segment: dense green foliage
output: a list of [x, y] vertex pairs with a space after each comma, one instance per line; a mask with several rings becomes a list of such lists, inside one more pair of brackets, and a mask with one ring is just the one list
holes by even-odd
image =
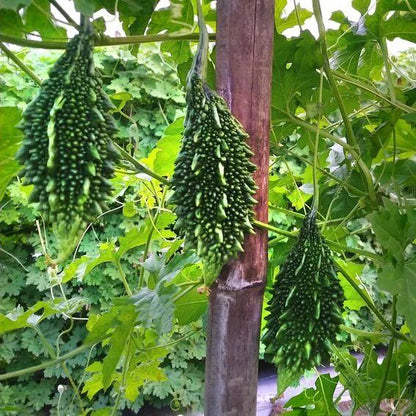
[[184, 136], [172, 179], [174, 193], [169, 202], [178, 204], [174, 211], [178, 217], [175, 227], [183, 235], [188, 246], [196, 248], [198, 255], [204, 263], [204, 280], [207, 287], [215, 280], [224, 264], [243, 250], [242, 245], [245, 232], [254, 230], [251, 224], [253, 216], [252, 205], [256, 202], [252, 196], [255, 192], [255, 185], [252, 177], [255, 167], [248, 159], [253, 154], [246, 143], [247, 134], [239, 123], [231, 114], [225, 102], [203, 82], [199, 74], [191, 72], [188, 80], [187, 103]]
[[339, 330], [339, 326], [342, 322], [342, 311], [344, 300], [344, 294], [337, 278], [330, 251], [322, 237], [316, 224], [316, 213], [313, 208], [304, 219], [297, 241], [291, 250], [280, 270], [273, 287], [273, 296], [267, 309], [271, 312], [266, 318], [267, 322], [266, 331], [263, 340], [267, 347], [265, 353], [279, 368], [279, 390], [283, 391], [287, 386], [307, 370], [320, 365], [322, 360], [327, 361], [329, 357], [329, 352]]
[[[107, 313], [112, 299], [123, 295], [124, 289], [116, 263], [106, 262], [106, 257], [122, 240], [126, 243], [120, 247], [127, 253], [120, 259], [127, 282], [134, 284], [141, 267], [141, 257], [146, 247], [146, 239], [152, 234], [150, 251], [166, 249], [173, 234], [170, 230], [175, 219], [173, 214], [166, 212], [154, 220], [158, 227], [154, 234], [151, 221], [145, 217], [149, 211], [153, 216], [159, 208], [155, 203], [162, 195], [156, 183], [154, 192], [148, 178], [137, 180], [133, 171], [124, 170], [117, 173], [112, 182], [117, 193], [110, 210], [83, 238], [79, 250], [82, 260], [77, 267], [67, 270], [65, 276], [46, 268], [39, 237], [34, 221], [38, 216], [38, 204], [27, 201], [34, 186], [23, 185], [21, 181], [13, 181], [7, 188], [0, 213], [1, 275], [0, 310], [2, 338], [0, 344], [0, 366], [3, 373], [34, 365], [49, 357], [48, 347], [38, 339], [32, 326], [15, 332], [8, 331], [14, 327], [26, 327], [26, 320], [29, 315], [50, 345], [58, 345], [60, 356], [81, 345], [86, 336], [85, 321], [89, 315]], [[118, 107], [121, 85], [141, 92], [143, 106], [138, 107], [137, 101], [127, 95], [127, 100], [122, 107], [114, 109], [118, 130], [122, 132], [120, 142], [132, 143], [138, 133], [142, 138], [149, 135], [163, 136], [158, 145], [149, 155], [148, 163], [173, 171], [173, 161], [180, 142], [181, 118], [163, 134], [168, 120], [183, 113], [184, 94], [169, 65], [169, 58], [165, 56], [166, 64], [157, 48], [143, 46], [139, 64], [127, 50], [107, 50], [95, 53], [95, 59], [105, 81], [118, 68], [118, 73], [103, 86]], [[173, 343], [154, 356], [168, 377], [162, 377], [159, 372], [151, 376], [156, 367], [149, 366], [148, 375], [143, 374], [146, 385], [134, 401], [120, 400], [120, 409], [127, 407], [138, 411], [145, 401], [159, 407], [168, 405], [176, 398], [183, 407], [198, 408], [202, 400], [203, 358], [205, 354], [204, 331], [198, 318], [205, 309], [206, 298], [177, 300], [182, 325], [164, 326], [167, 332], [160, 340], [151, 329], [146, 332], [146, 345], [151, 348], [158, 343]], [[51, 414], [64, 413], [70, 415], [79, 415], [79, 405], [73, 402], [73, 392], [65, 372], [57, 366], [38, 373], [30, 379], [26, 376], [0, 382], [0, 409], [6, 408], [24, 410], [29, 414], [45, 411]], [[2, 58], [3, 75], [0, 93], [5, 104], [24, 107], [38, 89], [29, 78], [16, 78], [14, 68]], [[90, 360], [103, 360], [106, 348], [102, 350], [86, 350], [67, 360], [66, 365], [76, 384], [90, 375], [84, 371]], [[60, 54], [32, 52], [21, 52], [27, 64], [39, 69], [38, 75], [45, 79], [49, 69]], [[150, 284], [157, 278], [157, 267], [161, 267], [168, 258], [161, 263], [153, 256], [142, 276]], [[196, 264], [176, 278], [180, 281], [198, 279], [199, 268]], [[50, 253], [56, 252], [56, 241], [48, 236], [52, 230], [48, 227], [42, 237]], [[94, 409], [111, 405], [111, 400], [103, 394], [96, 393]], [[129, 122], [121, 113], [124, 107], [134, 118], [142, 117], [133, 130], [128, 131]], [[31, 310], [15, 322], [5, 320], [5, 315], [12, 310], [17, 318], [26, 310]], [[182, 315], [188, 301], [196, 302], [193, 316], [191, 310]], [[144, 147], [135, 146], [137, 154], [147, 155], [146, 148], [150, 142]], [[173, 311], [161, 311], [161, 317], [168, 321]], [[83, 266], [94, 261], [97, 267], [86, 271]], [[13, 110], [3, 107], [9, 120]], [[187, 257], [178, 267], [185, 267], [188, 263]], [[139, 74], [138, 79], [131, 79], [133, 73]], [[16, 129], [16, 137], [21, 138], [20, 132]], [[58, 391], [58, 385], [63, 385], [63, 391]], [[145, 83], [151, 76], [153, 81]]]
[[[174, 232], [176, 215], [168, 201], [172, 192], [165, 183], [171, 179], [182, 136], [185, 99], [181, 86], [192, 63], [192, 44], [186, 36], [196, 39], [194, 3], [188, 0], [172, 0], [166, 8], [155, 9], [157, 2], [73, 1], [76, 8], [86, 14], [104, 9], [113, 14], [116, 7], [126, 35], [183, 34], [184, 38], [146, 46], [96, 48], [94, 58], [106, 92], [115, 106], [112, 112], [118, 131], [117, 143], [127, 152], [116, 168], [110, 209], [86, 230], [74, 259], [50, 269], [46, 260], [57, 251], [47, 226], [36, 227], [39, 204], [27, 201], [34, 187], [25, 185], [14, 156], [24, 136], [16, 127], [28, 102], [38, 93], [38, 86], [10, 60], [0, 55], [0, 198], [0, 411], [7, 415], [22, 414], [114, 415], [125, 407], [137, 411], [147, 402], [192, 408], [201, 407], [204, 351], [204, 315], [208, 298], [196, 292], [203, 273], [199, 258], [191, 251], [183, 251], [183, 239]], [[305, 27], [305, 20], [318, 14], [278, 0], [275, 13], [269, 203], [270, 240], [266, 308], [274, 285], [311, 206], [314, 172], [319, 183], [320, 200], [316, 218], [319, 230], [333, 254], [337, 276], [345, 295], [341, 347], [331, 346], [330, 353], [337, 376], [320, 375], [313, 386], [285, 404], [291, 415], [340, 415], [336, 386], [339, 382], [350, 394], [354, 412], [361, 407], [376, 414], [381, 400], [388, 399], [395, 408], [409, 415], [415, 355], [416, 231], [415, 89], [412, 53], [392, 60], [387, 41], [399, 37], [416, 43], [414, 13], [416, 1], [352, 1], [360, 20], [356, 22], [339, 10], [330, 17], [336, 28], [322, 33], [318, 41]], [[11, 35], [16, 43], [27, 41], [25, 33], [33, 33], [44, 42], [67, 41], [66, 30], [58, 24], [53, 2], [24, 0], [16, 2], [0, 1], [0, 41]], [[61, 53], [10, 49], [43, 81]], [[208, 0], [203, 5], [206, 21], [215, 30], [215, 10]], [[93, 24], [102, 43], [107, 22], [95, 17]], [[385, 359], [377, 361], [376, 346], [386, 345]], [[299, 35], [288, 36], [285, 29], [300, 27]], [[360, 351], [365, 359], [359, 363], [350, 350]], [[161, 181], [150, 176], [142, 165], [156, 173]]]

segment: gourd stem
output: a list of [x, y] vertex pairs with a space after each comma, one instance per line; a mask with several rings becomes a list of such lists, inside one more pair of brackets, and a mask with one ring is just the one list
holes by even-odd
[[0, 43], [0, 50], [11, 60], [24, 72], [28, 75], [40, 86], [42, 83], [41, 79], [28, 67], [11, 51], [1, 42]]
[[79, 26], [65, 10], [59, 4], [56, 0], [49, 0], [52, 5], [56, 8], [67, 21], [69, 24], [75, 27], [79, 30]]
[[318, 162], [318, 153], [320, 133], [321, 111], [322, 106], [323, 84], [323, 73], [321, 69], [320, 80], [319, 94], [318, 109], [318, 119], [317, 128], [315, 136], [314, 150], [313, 159], [313, 200], [312, 211], [317, 212], [319, 207], [319, 185], [317, 176]]
[[329, 83], [340, 111], [342, 119], [343, 119], [346, 132], [347, 142], [352, 146], [356, 147], [357, 143], [352, 126], [347, 113], [340, 93], [334, 78], [331, 70], [327, 51], [326, 38], [326, 32], [324, 24], [319, 0], [313, 0], [313, 9], [316, 21], [318, 26], [319, 38], [323, 60], [323, 67]]
[[201, 2], [200, 0], [196, 0], [197, 6], [198, 17], [199, 39], [198, 47], [196, 52], [190, 73], [197, 73], [200, 77], [203, 82], [207, 81], [206, 80], [207, 74], [207, 69], [209, 46], [209, 37], [207, 29], [205, 23]]

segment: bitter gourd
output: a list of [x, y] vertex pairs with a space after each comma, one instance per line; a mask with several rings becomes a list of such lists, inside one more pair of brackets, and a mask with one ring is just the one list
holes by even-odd
[[110, 196], [111, 185], [108, 179], [113, 176], [114, 162], [119, 155], [112, 142], [116, 132], [115, 124], [109, 113], [112, 104], [103, 91], [101, 79], [95, 68], [93, 58], [93, 33], [88, 25], [69, 42], [65, 52], [57, 61], [49, 73], [49, 78], [42, 83], [39, 93], [25, 110], [21, 127], [24, 132], [24, 141], [16, 157], [24, 167], [22, 172], [27, 183], [35, 185], [29, 200], [39, 203], [39, 210], [45, 219], [52, 223], [58, 246], [58, 261], [64, 260], [71, 252], [77, 243], [79, 237], [86, 225], [107, 209], [106, 202]]
[[339, 330], [339, 326], [343, 321], [341, 316], [344, 299], [343, 291], [335, 272], [330, 250], [320, 233], [316, 221], [316, 212], [312, 209], [304, 219], [297, 241], [285, 261], [276, 279], [268, 306], [270, 313], [266, 318], [266, 332], [262, 340], [266, 345], [266, 354], [278, 367], [279, 380], [291, 380], [316, 365], [320, 364], [323, 359], [327, 359], [331, 345], [334, 341]]
[[207, 287], [215, 280], [223, 265], [243, 250], [242, 246], [245, 232], [252, 231], [253, 205], [256, 201], [253, 197], [256, 189], [252, 176], [255, 166], [249, 160], [253, 154], [246, 142], [248, 136], [241, 125], [232, 115], [225, 101], [205, 83], [208, 40], [205, 25], [201, 24], [201, 13], [199, 13], [200, 29], [200, 41], [192, 69], [188, 74], [186, 100], [187, 107], [184, 132], [180, 151], [176, 160], [172, 183], [173, 195], [169, 201], [176, 204], [175, 212], [178, 217], [175, 228], [185, 239], [185, 245], [196, 249], [204, 265], [204, 279]]

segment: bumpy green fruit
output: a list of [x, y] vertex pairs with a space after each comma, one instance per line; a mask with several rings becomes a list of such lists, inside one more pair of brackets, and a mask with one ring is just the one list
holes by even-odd
[[327, 359], [330, 347], [339, 331], [339, 326], [343, 321], [341, 316], [344, 299], [344, 294], [336, 275], [330, 251], [319, 231], [316, 221], [315, 211], [312, 210], [305, 218], [296, 243], [282, 266], [274, 284], [273, 295], [268, 307], [270, 314], [266, 317], [267, 323], [267, 331], [264, 336], [263, 340], [266, 345], [266, 353], [278, 367], [279, 373], [297, 375], [321, 363], [321, 359]]
[[23, 173], [28, 184], [33, 184], [34, 188], [30, 198], [34, 202], [39, 202], [39, 209], [44, 218], [52, 223], [58, 242], [58, 261], [64, 259], [70, 254], [87, 224], [107, 209], [106, 202], [110, 196], [111, 186], [108, 180], [113, 176], [113, 164], [117, 157], [117, 151], [112, 143], [116, 130], [112, 117], [108, 113], [112, 105], [102, 89], [102, 82], [94, 67], [93, 56], [93, 35], [87, 28], [84, 33], [80, 33], [69, 42], [65, 52], [57, 61], [49, 74], [49, 78], [42, 85], [38, 95], [27, 107], [23, 116], [24, 141], [16, 157], [24, 166]]
[[224, 100], [207, 86], [196, 71], [191, 71], [188, 77], [187, 102], [187, 111], [182, 145], [176, 162], [172, 182], [174, 193], [170, 201], [177, 204], [175, 211], [178, 217], [175, 228], [186, 239], [186, 246], [195, 248], [204, 264], [205, 284], [208, 286], [215, 280], [223, 265], [241, 251], [245, 232], [252, 231], [253, 205], [256, 202], [252, 196], [255, 192], [255, 184], [251, 176], [256, 167], [248, 160], [253, 154], [246, 143], [247, 135], [241, 125], [231, 114]]

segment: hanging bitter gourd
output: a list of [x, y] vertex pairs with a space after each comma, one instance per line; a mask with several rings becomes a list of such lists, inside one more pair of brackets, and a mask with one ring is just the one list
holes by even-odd
[[111, 185], [108, 179], [113, 176], [114, 163], [119, 154], [112, 143], [116, 133], [115, 123], [109, 113], [112, 103], [102, 90], [102, 82], [95, 68], [93, 58], [93, 33], [88, 25], [68, 43], [65, 53], [58, 59], [49, 73], [49, 78], [42, 83], [40, 91], [24, 112], [22, 127], [24, 134], [24, 141], [16, 157], [24, 166], [23, 173], [26, 183], [35, 185], [29, 200], [39, 203], [39, 210], [44, 219], [52, 223], [58, 246], [58, 261], [62, 261], [72, 252], [88, 222], [92, 221], [107, 208], [106, 202], [110, 196]]
[[204, 265], [204, 285], [208, 286], [215, 280], [223, 265], [241, 251], [245, 232], [252, 231], [253, 205], [256, 201], [253, 197], [256, 188], [252, 177], [255, 167], [249, 160], [253, 154], [246, 142], [248, 136], [241, 125], [232, 115], [225, 101], [207, 86], [205, 80], [208, 43], [208, 35], [199, 9], [200, 35], [199, 47], [195, 57], [193, 66], [188, 75], [186, 101], [187, 108], [184, 132], [180, 151], [175, 163], [172, 185], [174, 192], [169, 202], [176, 203], [175, 211], [178, 217], [175, 228], [185, 239], [185, 246], [195, 248]]
[[268, 309], [270, 313], [266, 318], [266, 332], [262, 340], [266, 345], [266, 355], [278, 366], [279, 382], [279, 392], [287, 387], [285, 379], [289, 384], [299, 375], [328, 358], [330, 346], [335, 341], [336, 335], [339, 331], [339, 326], [343, 321], [341, 316], [344, 299], [343, 291], [335, 272], [330, 250], [320, 233], [316, 221], [316, 214], [313, 208], [304, 219], [297, 241], [283, 264], [273, 287], [272, 298], [269, 302]]

